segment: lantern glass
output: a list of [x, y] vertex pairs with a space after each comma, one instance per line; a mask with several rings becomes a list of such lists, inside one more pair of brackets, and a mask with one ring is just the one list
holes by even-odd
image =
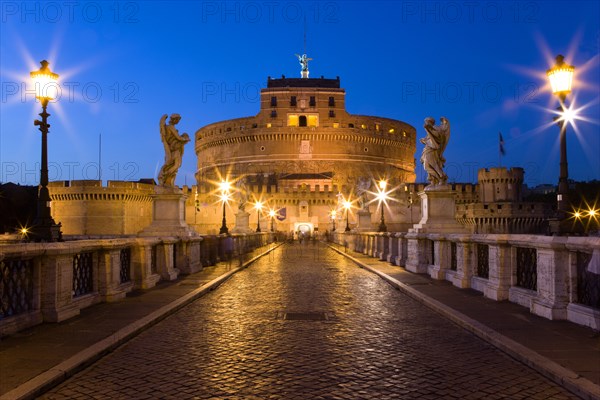
[[550, 82], [553, 94], [559, 95], [565, 95], [571, 92], [574, 73], [574, 67], [565, 63], [562, 55], [556, 56], [556, 65], [552, 68], [547, 71], [547, 75]]
[[36, 98], [40, 99], [53, 100], [58, 97], [58, 83], [57, 83], [59, 75], [51, 71], [48, 66], [49, 64], [45, 59], [41, 63], [42, 67], [38, 70], [30, 73], [36, 94]]

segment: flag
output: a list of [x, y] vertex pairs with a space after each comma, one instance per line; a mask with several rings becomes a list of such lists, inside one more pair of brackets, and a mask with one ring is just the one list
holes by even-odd
[[505, 155], [504, 140], [502, 136], [501, 132], [499, 132], [499, 151], [501, 155]]

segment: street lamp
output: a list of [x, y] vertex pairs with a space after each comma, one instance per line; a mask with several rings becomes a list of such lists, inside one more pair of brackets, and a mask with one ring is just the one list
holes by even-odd
[[220, 197], [223, 204], [222, 213], [222, 225], [219, 232], [221, 234], [228, 234], [228, 229], [226, 221], [226, 205], [229, 199], [229, 192], [231, 188], [231, 183], [224, 179], [219, 185], [220, 190], [221, 194]]
[[331, 210], [330, 214], [333, 226], [332, 228], [332, 232], [335, 232], [336, 228], [335, 221], [337, 215], [337, 211], [334, 209], [332, 210]]
[[263, 206], [263, 203], [259, 201], [258, 200], [255, 204], [254, 208], [257, 210], [257, 225], [256, 232], [261, 232], [260, 223], [260, 214], [262, 210]]
[[[567, 114], [567, 108], [565, 104], [566, 97], [571, 91], [574, 72], [574, 67], [565, 63], [562, 55], [556, 56], [556, 64], [546, 72], [551, 85], [552, 91], [559, 99], [561, 109], [563, 114]], [[568, 203], [568, 170], [566, 140], [566, 121], [564, 117], [558, 119], [557, 122], [560, 128], [560, 171], [557, 198], [557, 215], [559, 224], [566, 219]]]
[[31, 72], [30, 75], [34, 83], [36, 94], [36, 98], [40, 100], [42, 107], [42, 111], [39, 115], [43, 119], [34, 121], [34, 126], [38, 126], [42, 136], [40, 184], [38, 192], [37, 210], [32, 231], [36, 241], [52, 242], [62, 239], [61, 224], [56, 224], [51, 215], [49, 191], [47, 187], [48, 183], [47, 135], [49, 130], [50, 124], [46, 121], [50, 115], [47, 112], [47, 107], [50, 101], [56, 98], [56, 85], [59, 75], [51, 71], [48, 67], [48, 61], [44, 60], [40, 62], [41, 66], [39, 70]]
[[344, 200], [343, 205], [344, 208], [346, 212], [346, 223], [345, 232], [346, 232], [350, 231], [349, 222], [349, 212], [352, 205], [352, 203], [348, 200]]
[[271, 219], [271, 232], [274, 232], [274, 219], [276, 215], [276, 211], [270, 208], [269, 215]]
[[384, 209], [385, 201], [387, 197], [387, 194], [385, 190], [387, 186], [387, 181], [381, 179], [378, 184], [378, 189], [377, 198], [379, 202], [381, 209], [381, 216], [380, 223], [378, 229], [379, 232], [386, 232], [387, 228], [385, 224], [384, 213]]

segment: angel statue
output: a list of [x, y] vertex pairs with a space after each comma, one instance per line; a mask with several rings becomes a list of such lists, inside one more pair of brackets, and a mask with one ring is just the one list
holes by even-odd
[[161, 139], [163, 143], [165, 151], [165, 161], [159, 173], [158, 180], [160, 185], [174, 187], [175, 185], [175, 180], [178, 170], [181, 166], [184, 149], [184, 145], [190, 141], [188, 134], [179, 135], [176, 126], [182, 118], [179, 114], [175, 113], [170, 116], [169, 124], [165, 124], [168, 114], [162, 116], [159, 122]]
[[359, 204], [361, 210], [368, 211], [368, 202], [369, 204], [368, 196], [368, 192], [371, 186], [371, 181], [368, 177], [360, 177], [357, 186], [357, 192]]
[[238, 207], [239, 211], [245, 212], [245, 209], [248, 202], [248, 189], [246, 179], [244, 176], [237, 181]]
[[300, 54], [295, 54], [301, 66], [301, 76], [304, 78], [308, 78], [308, 72], [309, 74], [308, 65], [308, 61], [312, 61], [312, 58], [308, 58], [306, 54], [298, 55]]
[[443, 170], [446, 161], [443, 154], [450, 137], [450, 128], [449, 121], [444, 117], [440, 117], [441, 125], [435, 126], [435, 119], [432, 117], [427, 117], [424, 124], [424, 128], [426, 132], [426, 136], [419, 141], [425, 145], [420, 160], [428, 176], [427, 178], [431, 185], [446, 185], [448, 177]]

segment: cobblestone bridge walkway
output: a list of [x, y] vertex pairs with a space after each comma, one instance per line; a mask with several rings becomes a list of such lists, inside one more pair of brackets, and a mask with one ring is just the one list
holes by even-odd
[[321, 244], [295, 244], [283, 246], [233, 277], [223, 285], [147, 331], [45, 395], [49, 399], [109, 398], [114, 399], [184, 399], [188, 398], [259, 399], [553, 399], [576, 398], [560, 387], [396, 290], [375, 275], [360, 268]]

